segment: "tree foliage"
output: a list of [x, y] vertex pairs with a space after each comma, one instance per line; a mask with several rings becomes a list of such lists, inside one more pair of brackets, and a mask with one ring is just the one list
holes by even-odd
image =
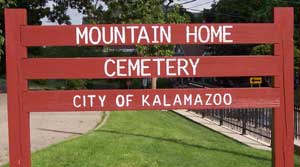
[[[183, 10], [181, 6], [177, 5], [166, 5], [165, 0], [135, 0], [137, 1], [125, 0], [121, 1], [117, 0], [102, 0], [103, 4], [96, 5], [89, 11], [87, 16], [85, 19], [85, 23], [89, 23], [116, 24], [127, 24], [166, 23], [178, 23], [189, 22], [189, 15]], [[168, 56], [173, 55], [174, 51], [174, 45], [155, 45], [147, 46], [137, 45], [136, 48], [137, 51], [140, 56]], [[152, 88], [156, 88], [156, 78], [152, 78]]]
[[[132, 24], [168, 23], [181, 23], [189, 21], [189, 15], [178, 5], [167, 6], [164, 4], [165, 0], [135, 0], [137, 1], [125, 0], [121, 1], [117, 0], [102, 0], [102, 4], [95, 5], [87, 12], [87, 16], [85, 19], [85, 23], [100, 24], [98, 23], [107, 24]], [[141, 55], [148, 56], [150, 55], [155, 56], [159, 56], [163, 55], [165, 56], [173, 54], [174, 46], [168, 46], [154, 45], [152, 46], [137, 46], [137, 50]]]
[[270, 45], [259, 45], [257, 46], [256, 46], [252, 49], [251, 54], [252, 55], [269, 55], [273, 54], [273, 47]]
[[0, 0], [0, 75], [4, 73], [5, 67], [5, 61], [4, 56], [5, 52], [4, 45], [5, 40], [4, 35], [4, 8], [11, 7], [11, 6], [15, 6], [15, 1], [10, 1]]
[[[138, 0], [134, 1], [128, 0], [121, 1], [117, 0], [68, 0], [69, 1], [61, 0], [30, 0], [32, 1], [24, 0], [0, 0], [0, 44], [1, 68], [5, 66], [4, 53], [4, 8], [23, 8], [27, 9], [28, 15], [28, 24], [42, 24], [41, 19], [46, 17], [51, 21], [60, 24], [71, 24], [70, 17], [67, 13], [68, 8], [75, 9], [86, 16], [85, 23], [108, 23], [106, 24], [115, 23], [157, 23], [180, 23], [188, 20], [188, 16], [180, 6], [176, 5], [171, 5], [167, 7], [164, 0]], [[172, 55], [173, 46], [151, 46], [151, 48], [147, 47], [138, 46], [138, 50], [144, 55]], [[3, 73], [4, 69], [0, 72]]]
[[[34, 0], [30, 1], [24, 0], [10, 0], [6, 1], [0, 0], [1, 7], [0, 11], [1, 16], [3, 16], [3, 9], [6, 7], [23, 8], [27, 9], [28, 19], [28, 24], [38, 25], [42, 24], [41, 19], [46, 17], [51, 21], [60, 24], [71, 24], [70, 17], [67, 12], [68, 9], [75, 9], [80, 13], [85, 14], [84, 23], [97, 24], [109, 24], [113, 23], [116, 24], [133, 23], [137, 24], [144, 23], [180, 23], [188, 21], [188, 16], [184, 10], [180, 6], [172, 4], [170, 6], [163, 0], [138, 0], [134, 1], [128, 0], [121, 1], [117, 0], [71, 0], [67, 1], [63, 0]], [[155, 45], [151, 46], [135, 46], [138, 53], [143, 56], [165, 56], [173, 54], [174, 46], [170, 45], [168, 46]], [[80, 50], [80, 53], [70, 54], [74, 56], [91, 49], [81, 48], [70, 49], [69, 47], [50, 48], [29, 48], [29, 52], [30, 56], [41, 55], [46, 52], [47, 56], [55, 57], [55, 53], [67, 53], [60, 55], [69, 55], [68, 53], [74, 53], [71, 51], [76, 51]], [[4, 34], [3, 36], [4, 29], [3, 25], [4, 21], [4, 17], [0, 17], [0, 55], [4, 59]], [[83, 87], [87, 83], [82, 80], [75, 80], [71, 81], [65, 81], [64, 85], [68, 88], [74, 88]], [[3, 68], [6, 60], [2, 59], [0, 66]], [[99, 46], [96, 50], [102, 49], [111, 50]], [[1, 72], [2, 74], [4, 72], [4, 68]]]
[[[258, 45], [254, 47], [251, 52], [251, 55], [270, 55], [274, 54], [274, 51], [272, 46], [270, 45]], [[294, 67], [295, 69], [299, 69], [299, 49], [295, 47], [294, 50]]]
[[[4, 8], [23, 8], [27, 9], [27, 16], [28, 14], [27, 20], [28, 24], [34, 25], [38, 25], [42, 24], [41, 19], [46, 17], [51, 21], [60, 24], [71, 24], [70, 19], [66, 11], [70, 8], [79, 10], [77, 12], [86, 13], [93, 5], [93, 1], [89, 0], [67, 0], [69, 1], [61, 0], [29, 0], [31, 1], [25, 0], [0, 0], [0, 68], [0, 74], [3, 74], [5, 70], [5, 60], [4, 51], [5, 53], [4, 41], [5, 37], [4, 36]], [[53, 5], [49, 6], [49, 5], [51, 1]]]
[[[220, 0], [216, 3], [212, 4], [211, 9], [207, 9], [203, 11], [200, 15], [203, 22], [211, 23], [214, 22], [236, 23], [269, 22], [273, 22], [273, 7], [294, 7], [295, 13], [295, 32], [294, 34], [295, 48], [299, 48], [299, 12], [298, 8], [300, 4], [299, 0], [291, 0], [287, 1], [281, 0], [228, 0]], [[214, 53], [219, 54], [255, 54], [257, 53], [262, 54], [266, 53], [271, 54], [273, 53], [271, 46], [267, 45], [261, 45], [257, 46], [249, 45], [237, 45], [225, 46], [226, 48], [225, 50], [223, 46], [219, 46], [217, 45], [210, 48]], [[298, 62], [297, 57], [300, 57], [295, 54], [295, 62]]]

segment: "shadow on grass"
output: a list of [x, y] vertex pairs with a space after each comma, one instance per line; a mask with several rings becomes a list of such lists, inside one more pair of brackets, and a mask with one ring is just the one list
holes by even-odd
[[199, 145], [195, 144], [187, 143], [183, 141], [177, 139], [167, 138], [158, 137], [141, 134], [128, 133], [124, 132], [115, 131], [107, 130], [97, 130], [94, 132], [103, 133], [108, 133], [122, 135], [133, 136], [147, 138], [163, 141], [171, 142], [176, 144], [180, 144], [186, 146], [192, 147], [200, 149], [204, 149], [210, 151], [214, 151], [226, 153], [233, 154], [239, 156], [243, 156], [245, 157], [254, 159], [264, 161], [271, 161], [271, 159], [260, 157], [243, 153], [234, 151], [227, 150], [219, 148], [212, 148]]
[[83, 135], [84, 133], [77, 132], [65, 131], [57, 130], [42, 128], [37, 128], [40, 129], [38, 130], [51, 132], [62, 133], [75, 135]]

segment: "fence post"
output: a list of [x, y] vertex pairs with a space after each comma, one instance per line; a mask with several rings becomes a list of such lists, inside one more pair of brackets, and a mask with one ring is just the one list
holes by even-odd
[[226, 109], [220, 109], [220, 118], [219, 125], [222, 126], [223, 125], [224, 111]]
[[10, 167], [31, 167], [30, 152], [30, 135], [29, 112], [25, 112], [23, 108], [23, 92], [28, 90], [27, 81], [22, 77], [21, 64], [22, 59], [27, 58], [27, 51], [26, 47], [22, 46], [21, 41], [21, 27], [27, 24], [27, 17], [25, 9], [5, 9], [5, 21], [6, 53], [7, 77], [7, 87], [8, 109], [9, 138], [9, 147]]
[[247, 115], [248, 117], [247, 112], [245, 109], [242, 109], [242, 135], [245, 135], [246, 134], [247, 126]]
[[258, 126], [258, 124], [259, 114], [258, 109], [255, 108], [254, 111], [255, 117], [254, 115], [254, 120], [255, 128], [259, 127]]
[[295, 106], [294, 111], [294, 126], [295, 124], [294, 128], [295, 126], [294, 133], [294, 138], [298, 139], [296, 138], [298, 138], [298, 134], [297, 131], [298, 133], [298, 128], [297, 124], [298, 124], [297, 122], [298, 114]]
[[201, 109], [201, 114], [202, 118], [205, 118], [205, 109], [203, 109], [202, 111]]
[[275, 8], [274, 15], [274, 21], [277, 28], [277, 32], [279, 43], [274, 44], [274, 54], [279, 57], [281, 62], [279, 66], [280, 70], [283, 71], [281, 75], [275, 77], [274, 87], [280, 88], [280, 107], [274, 109], [273, 126], [273, 140], [272, 144], [273, 158], [273, 167], [294, 167], [294, 124], [293, 120], [294, 112], [293, 114], [294, 100], [293, 93], [294, 85], [293, 87], [294, 82], [293, 77], [294, 71], [293, 67], [294, 67], [293, 59], [294, 61], [294, 44], [293, 40], [294, 16], [293, 8]]
[[300, 112], [299, 107], [295, 107], [295, 112], [294, 110], [295, 114], [295, 118], [294, 116], [295, 120], [294, 122], [295, 124], [295, 138], [298, 139], [299, 139], [299, 127], [300, 117], [299, 116]]

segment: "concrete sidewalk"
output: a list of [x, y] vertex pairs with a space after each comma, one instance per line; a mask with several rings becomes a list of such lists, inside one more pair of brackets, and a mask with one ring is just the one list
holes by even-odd
[[[270, 144], [260, 141], [258, 141], [252, 137], [248, 135], [242, 135], [235, 131], [226, 127], [222, 126], [220, 126], [216, 123], [207, 119], [203, 118], [197, 114], [191, 111], [183, 110], [175, 110], [174, 112], [183, 116], [206, 127], [213, 130], [223, 134], [227, 136], [245, 144], [251, 147], [259, 149], [267, 150], [271, 150], [271, 148]], [[294, 142], [295, 148], [299, 149], [300, 147], [300, 140], [296, 140], [295, 138]]]
[[294, 145], [299, 148], [300, 146], [300, 140], [294, 140]]
[[[81, 112], [76, 113], [72, 113], [31, 113], [31, 125], [31, 150], [34, 151], [39, 150], [48, 146], [62, 141], [70, 138], [75, 137], [88, 132], [96, 127], [101, 119], [102, 113], [98, 112], [89, 112], [85, 113]], [[8, 162], [8, 139], [7, 104], [7, 99], [6, 94], [0, 94], [0, 165]]]
[[268, 145], [261, 142], [259, 142], [253, 139], [251, 139], [251, 137], [246, 135], [242, 135], [228, 128], [226, 128], [206, 119], [202, 118], [200, 115], [195, 113], [191, 111], [183, 110], [174, 110], [174, 112], [184, 117], [202, 125], [214, 131], [218, 132], [235, 140], [239, 142], [254, 148], [271, 151], [271, 147]]

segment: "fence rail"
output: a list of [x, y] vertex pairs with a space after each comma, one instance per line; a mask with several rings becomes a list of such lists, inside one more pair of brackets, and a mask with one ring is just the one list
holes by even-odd
[[[218, 123], [219, 125], [224, 126], [239, 132], [244, 135], [248, 135], [256, 139], [270, 144], [272, 137], [272, 117], [273, 109], [269, 108], [261, 108], [257, 109], [219, 109], [197, 110], [196, 112], [200, 114], [204, 117]], [[295, 115], [294, 119], [295, 123], [295, 131], [294, 135], [295, 139], [299, 139], [300, 135], [299, 135], [300, 107], [294, 107]]]
[[[272, 136], [272, 126], [273, 108], [262, 108], [254, 109], [248, 108], [246, 109], [216, 109], [196, 110], [197, 113], [201, 114], [203, 118], [206, 118], [217, 123], [221, 126], [224, 126], [234, 130], [244, 135], [248, 135], [258, 140], [271, 144]], [[298, 141], [300, 138], [300, 133], [299, 135], [300, 127], [300, 106], [294, 106], [294, 138]], [[206, 85], [202, 83], [187, 81], [187, 87], [199, 87], [206, 88], [213, 87], [210, 85]]]

